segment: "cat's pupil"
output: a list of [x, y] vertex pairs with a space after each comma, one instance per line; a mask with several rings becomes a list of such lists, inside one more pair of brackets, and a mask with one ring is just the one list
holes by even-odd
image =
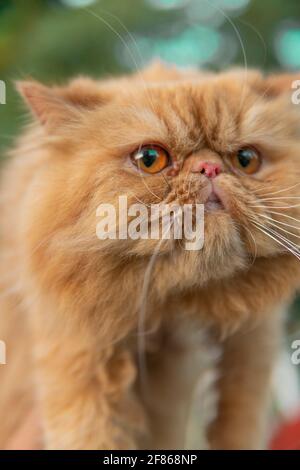
[[148, 168], [152, 166], [156, 159], [158, 154], [157, 150], [153, 149], [146, 149], [144, 150], [143, 151], [143, 155], [142, 160], [144, 165]]
[[238, 152], [238, 157], [240, 165], [244, 168], [246, 168], [250, 163], [253, 157], [253, 153], [251, 150], [243, 149]]

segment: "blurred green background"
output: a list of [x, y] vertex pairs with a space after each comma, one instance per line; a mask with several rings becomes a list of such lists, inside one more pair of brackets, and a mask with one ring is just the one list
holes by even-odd
[[104, 0], [0, 0], [0, 80], [5, 81], [7, 88], [7, 104], [0, 107], [0, 151], [8, 145], [18, 130], [23, 120], [22, 108], [13, 88], [13, 80], [31, 77], [48, 82], [59, 82], [78, 73], [89, 74], [96, 77], [135, 69], [157, 56], [181, 66], [194, 65], [218, 69], [237, 64], [260, 67], [267, 70], [277, 68], [293, 69], [300, 68], [300, 0]]
[[[300, 68], [300, 0], [106, 0], [0, 0], [0, 79], [6, 83], [6, 105], [0, 105], [0, 158], [4, 158], [5, 151], [24, 122], [24, 109], [14, 89], [13, 81], [30, 77], [47, 82], [60, 82], [77, 74], [86, 74], [97, 77], [135, 70], [155, 57], [184, 66], [208, 67], [218, 70], [234, 64], [251, 67], [259, 67], [267, 71], [275, 69], [295, 70]], [[291, 336], [299, 333], [300, 307], [296, 302], [290, 324]]]

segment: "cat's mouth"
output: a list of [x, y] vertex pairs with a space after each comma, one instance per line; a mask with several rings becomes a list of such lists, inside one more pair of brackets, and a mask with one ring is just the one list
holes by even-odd
[[211, 183], [211, 190], [209, 195], [204, 203], [204, 207], [206, 211], [211, 212], [216, 211], [225, 210], [225, 207], [222, 193], [221, 192], [217, 186], [212, 181]]
[[205, 202], [204, 205], [205, 210], [210, 212], [212, 211], [223, 210], [225, 209], [223, 204], [221, 200], [217, 194], [213, 191], [211, 193]]

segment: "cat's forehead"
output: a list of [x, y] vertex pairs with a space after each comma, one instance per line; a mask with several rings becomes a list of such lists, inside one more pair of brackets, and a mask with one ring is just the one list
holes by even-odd
[[220, 74], [207, 74], [202, 72], [188, 76], [184, 75], [171, 78], [140, 83], [140, 89], [135, 88], [136, 104], [141, 105], [165, 124], [169, 137], [173, 136], [174, 140], [190, 147], [207, 145], [218, 152], [232, 151], [242, 145], [249, 144], [254, 144], [272, 147], [278, 143], [299, 135], [299, 109], [292, 105], [289, 93], [277, 94], [268, 94], [269, 85], [258, 71], [231, 70]]
[[[119, 147], [137, 146], [144, 143], [160, 143], [175, 150], [179, 154], [185, 155], [207, 146], [220, 154], [233, 151], [243, 145], [263, 145], [274, 146], [278, 142], [285, 140], [294, 133], [299, 121], [298, 112], [291, 110], [290, 99], [266, 96], [263, 77], [257, 71], [230, 71], [220, 74], [198, 72], [182, 73], [175, 69], [167, 74], [139, 74], [110, 82], [108, 95], [112, 98], [107, 106], [97, 115], [94, 125], [98, 128], [100, 120], [105, 124], [105, 134]], [[103, 86], [108, 87], [106, 82]]]
[[209, 76], [200, 78], [194, 77], [184, 77], [180, 80], [146, 81], [137, 81], [122, 92], [119, 96], [119, 101], [123, 108], [128, 110], [127, 117], [136, 115], [138, 127], [158, 129], [160, 135], [165, 134], [165, 138], [172, 141], [172, 145], [194, 148], [200, 147], [206, 142], [218, 149], [222, 148], [241, 138], [243, 116], [250, 107], [251, 101], [254, 102], [254, 95], [248, 85], [240, 80], [233, 83], [227, 78]]

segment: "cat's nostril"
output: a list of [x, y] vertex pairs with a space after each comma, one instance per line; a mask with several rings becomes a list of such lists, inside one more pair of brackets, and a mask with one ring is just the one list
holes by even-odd
[[214, 178], [220, 174], [221, 172], [221, 165], [217, 163], [207, 162], [199, 162], [201, 163], [197, 165], [197, 169], [195, 166], [193, 170], [195, 172], [197, 172], [203, 174], [207, 177], [210, 178]]

